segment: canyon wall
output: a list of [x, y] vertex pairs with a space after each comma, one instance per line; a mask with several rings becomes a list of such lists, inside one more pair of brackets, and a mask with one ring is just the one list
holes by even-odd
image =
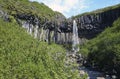
[[78, 24], [79, 33], [79, 37], [83, 37], [89, 39], [93, 38], [94, 37], [98, 34], [100, 33], [106, 28], [111, 26], [115, 20], [117, 20], [120, 16], [120, 7], [114, 9], [110, 10], [112, 9], [109, 10], [97, 13], [92, 12], [94, 13], [92, 13], [83, 15], [79, 17], [79, 16], [73, 19], [77, 19], [76, 20]]
[[[49, 42], [47, 43], [53, 42], [57, 43], [62, 44], [72, 43], [72, 34], [73, 20], [76, 20], [78, 28], [78, 32], [79, 38], [80, 43], [82, 43], [86, 40], [84, 39], [90, 39], [95, 37], [100, 33], [106, 28], [112, 25], [115, 20], [117, 20], [118, 17], [120, 17], [120, 3], [117, 8], [109, 9], [104, 11], [103, 12], [101, 8], [101, 10], [95, 11], [88, 13], [82, 14], [73, 18], [66, 19], [62, 14], [58, 13], [57, 12], [53, 20], [49, 20], [45, 18], [41, 18], [37, 16], [30, 14], [21, 13], [21, 14], [12, 15], [12, 17], [14, 17], [18, 24], [20, 24], [21, 27], [25, 28], [28, 33], [35, 38], [39, 39], [40, 41], [44, 41]], [[10, 15], [5, 12], [2, 10], [0, 10], [0, 17], [1, 17], [6, 21], [11, 21]]]

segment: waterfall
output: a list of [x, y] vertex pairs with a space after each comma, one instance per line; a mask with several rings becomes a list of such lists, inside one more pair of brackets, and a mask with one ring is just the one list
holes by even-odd
[[34, 38], [37, 38], [38, 32], [38, 26], [37, 24], [35, 30], [34, 34]]
[[74, 52], [75, 53], [79, 51], [79, 45], [78, 47], [79, 43], [78, 32], [77, 24], [75, 20], [73, 20], [73, 31], [72, 44], [72, 49]]
[[30, 35], [32, 35], [33, 27], [33, 25], [31, 23], [30, 26], [28, 27], [30, 27], [29, 31]]

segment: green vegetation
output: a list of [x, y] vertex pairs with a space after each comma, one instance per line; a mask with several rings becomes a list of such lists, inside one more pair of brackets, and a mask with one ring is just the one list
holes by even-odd
[[53, 20], [56, 16], [56, 12], [55, 12], [47, 6], [45, 5], [43, 4], [45, 3], [40, 3], [33, 1], [35, 2], [31, 2], [27, 0], [0, 0], [0, 9], [2, 9], [8, 13], [9, 15], [16, 16], [18, 14], [23, 14], [36, 16], [43, 19], [45, 18], [49, 20]]
[[109, 11], [115, 9], [120, 8], [120, 4], [118, 4], [114, 6], [110, 6], [105, 8], [100, 9], [90, 12], [86, 12], [82, 14], [71, 17], [74, 18], [80, 17], [86, 15], [96, 15], [103, 12]]
[[[30, 19], [26, 19], [27, 15], [31, 16], [33, 19], [33, 17], [37, 18], [36, 17], [40, 20], [40, 23], [43, 23], [46, 19], [52, 21], [54, 21], [56, 17], [56, 15], [60, 15], [58, 16], [60, 17], [64, 16], [61, 13], [57, 12], [54, 11], [42, 3], [35, 2], [31, 2], [27, 0], [0, 0], [0, 10], [7, 14], [6, 16], [9, 18], [9, 22], [4, 22], [4, 21], [0, 19], [0, 79], [80, 79], [80, 77], [77, 70], [72, 70], [73, 66], [67, 66], [66, 63], [66, 52], [64, 48], [53, 43], [49, 44], [48, 44], [44, 42], [40, 42], [39, 40], [35, 39], [31, 36], [29, 36], [25, 30], [21, 27], [19, 25], [16, 20], [17, 19], [18, 19], [17, 15], [22, 16], [26, 15], [26, 17], [21, 19], [24, 20], [28, 20]], [[5, 18], [4, 17], [0, 17], [3, 18]]]
[[65, 67], [65, 55], [66, 55], [65, 51], [62, 47], [55, 44], [48, 45], [48, 44], [44, 42], [40, 42], [27, 34], [25, 30], [18, 25], [18, 24], [14, 22], [14, 23], [5, 22], [1, 20], [0, 21], [0, 79], [79, 79], [79, 75], [73, 71], [72, 72], [70, 68]]
[[95, 38], [89, 41], [84, 45], [81, 47], [81, 51], [80, 51], [87, 59], [89, 64], [93, 65], [93, 64], [97, 66], [100, 70], [105, 71], [109, 73], [112, 73], [110, 72], [117, 74], [120, 78], [119, 72], [120, 74], [120, 17], [118, 20], [114, 22], [111, 28], [109, 27], [103, 32]]

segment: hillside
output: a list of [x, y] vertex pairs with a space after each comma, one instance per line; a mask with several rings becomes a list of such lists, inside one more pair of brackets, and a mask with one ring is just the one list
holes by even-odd
[[[53, 42], [56, 34], [52, 34], [57, 32], [58, 24], [60, 25], [61, 23], [62, 22], [66, 20], [65, 16], [58, 12], [54, 11], [47, 6], [43, 3], [33, 2], [31, 2], [27, 0], [0, 0], [0, 17], [4, 19], [6, 21], [12, 22], [16, 22], [22, 27], [26, 29], [28, 33], [32, 36], [34, 36], [34, 38], [36, 38], [42, 41], [49, 41], [49, 40]], [[55, 30], [56, 32], [54, 32]]]
[[1, 3], [0, 8], [1, 9], [2, 9], [8, 13], [8, 14], [13, 16], [16, 17], [17, 15], [21, 15], [22, 14], [34, 16], [44, 19], [45, 18], [49, 20], [54, 20], [54, 19], [56, 16], [56, 12], [55, 12], [47, 6], [45, 5], [43, 4], [45, 3], [40, 3], [33, 1], [35, 2], [31, 2], [28, 0], [0, 0], [0, 5]]
[[92, 39], [86, 43], [84, 43], [86, 44], [82, 46], [80, 52], [81, 53], [84, 55], [85, 59], [87, 59], [87, 64], [97, 68], [98, 69], [102, 71], [106, 72], [106, 74], [114, 74], [118, 76], [119, 77], [120, 77], [119, 72], [120, 74], [120, 17], [119, 19], [115, 21], [112, 25], [112, 27], [109, 27], [104, 30], [106, 31], [103, 31], [100, 35], [99, 34], [96, 38]]
[[4, 22], [4, 21], [0, 19], [0, 79], [37, 79], [80, 79], [77, 77], [77, 73], [72, 73], [74, 72], [70, 70], [69, 67], [65, 67], [65, 58], [66, 52], [65, 54], [65, 49], [60, 46], [59, 46], [55, 44], [48, 45], [47, 43], [43, 42], [41, 42], [35, 39], [26, 33], [24, 29], [20, 27], [19, 26], [18, 24], [14, 23]]
[[[33, 35], [37, 34], [36, 31], [41, 33], [41, 29], [47, 31], [43, 28], [49, 27], [49, 24], [56, 20], [56, 18], [60, 20], [65, 18], [61, 13], [57, 12], [55, 12], [51, 9], [42, 3], [32, 2], [31, 2], [27, 0], [0, 0], [0, 79], [80, 79], [79, 74], [78, 76], [78, 71], [72, 71], [70, 67], [66, 67], [65, 60], [66, 62], [66, 53], [65, 49], [61, 46], [57, 45], [53, 43], [48, 44], [48, 43], [39, 40], [34, 38], [35, 36]], [[30, 32], [30, 26], [32, 30], [31, 36], [28, 32]], [[47, 25], [46, 24], [48, 21], [48, 25]], [[45, 36], [45, 33], [42, 34]], [[38, 29], [35, 28], [38, 27]]]

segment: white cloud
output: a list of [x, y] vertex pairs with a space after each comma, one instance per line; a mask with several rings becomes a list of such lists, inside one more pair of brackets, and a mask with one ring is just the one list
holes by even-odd
[[[88, 6], [86, 3], [87, 0], [32, 0], [30, 1], [35, 1], [42, 2], [51, 8], [55, 11], [58, 11], [64, 14], [65, 16], [70, 17], [70, 15], [75, 15], [77, 12], [77, 14], [80, 13], [81, 10], [87, 8]], [[68, 16], [68, 14], [69, 14], [69, 15]]]

